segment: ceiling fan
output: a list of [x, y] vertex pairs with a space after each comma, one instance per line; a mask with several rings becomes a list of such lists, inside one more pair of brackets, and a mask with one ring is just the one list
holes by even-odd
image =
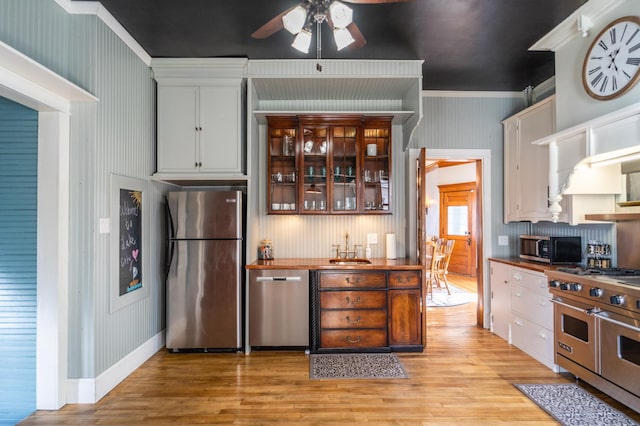
[[360, 48], [366, 44], [366, 40], [352, 19], [352, 10], [343, 2], [355, 4], [376, 4], [405, 2], [413, 0], [304, 0], [303, 2], [280, 13], [255, 31], [251, 36], [257, 39], [265, 39], [283, 28], [296, 36], [291, 46], [304, 53], [308, 53], [311, 40], [313, 23], [315, 23], [318, 31], [318, 44], [320, 39], [321, 23], [326, 22], [333, 32], [338, 51], [351, 44], [353, 48]]

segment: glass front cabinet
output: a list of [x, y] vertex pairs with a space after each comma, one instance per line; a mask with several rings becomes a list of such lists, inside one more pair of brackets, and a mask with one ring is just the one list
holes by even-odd
[[268, 214], [381, 214], [390, 213], [391, 199], [390, 188], [391, 166], [391, 117], [357, 117], [299, 116], [295, 117], [268, 117], [268, 175], [269, 187], [267, 199]]

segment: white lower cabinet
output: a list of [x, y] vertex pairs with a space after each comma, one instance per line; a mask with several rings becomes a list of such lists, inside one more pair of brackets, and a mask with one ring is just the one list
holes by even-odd
[[491, 331], [508, 342], [511, 342], [510, 333], [510, 314], [511, 308], [509, 280], [512, 274], [510, 266], [506, 264], [497, 262], [490, 262], [491, 286]]
[[[548, 292], [546, 276], [541, 272], [537, 272], [498, 262], [490, 261], [492, 302], [491, 308], [492, 324], [492, 331], [554, 371], [559, 372], [558, 366], [554, 362], [554, 337], [553, 306], [550, 300], [552, 295]], [[503, 323], [504, 311], [508, 312], [507, 328]], [[503, 336], [505, 328], [509, 330], [508, 337]], [[508, 296], [503, 295], [506, 287]]]

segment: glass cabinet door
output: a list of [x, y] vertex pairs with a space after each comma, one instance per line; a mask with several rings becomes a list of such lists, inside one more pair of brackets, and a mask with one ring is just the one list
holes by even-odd
[[365, 124], [363, 132], [363, 147], [362, 178], [364, 183], [363, 198], [363, 207], [365, 213], [390, 213], [390, 207], [391, 145], [391, 132], [390, 121], [372, 121]]
[[358, 125], [332, 125], [331, 154], [333, 173], [331, 199], [333, 212], [340, 213], [353, 213], [359, 210], [358, 189]]
[[280, 214], [289, 214], [297, 212], [299, 208], [297, 185], [298, 175], [296, 158], [297, 123], [295, 121], [277, 120], [269, 122], [268, 139], [268, 170], [269, 188], [267, 200], [268, 204], [267, 208], [269, 213]]
[[300, 197], [302, 204], [300, 211], [302, 213], [317, 214], [326, 212], [329, 209], [327, 204], [328, 196], [328, 189], [327, 185], [328, 177], [328, 166], [327, 162], [329, 147], [329, 127], [325, 126], [304, 124], [301, 127], [301, 173], [303, 181]]

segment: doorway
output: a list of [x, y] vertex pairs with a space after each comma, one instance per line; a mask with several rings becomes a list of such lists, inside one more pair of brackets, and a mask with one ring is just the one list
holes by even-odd
[[[408, 201], [415, 206], [408, 212], [415, 212], [416, 217], [410, 218], [408, 229], [410, 235], [406, 241], [416, 244], [412, 248], [419, 258], [418, 244], [433, 236], [439, 236], [440, 232], [439, 218], [435, 227], [429, 223], [435, 216], [439, 217], [440, 208], [438, 182], [434, 182], [434, 178], [429, 179], [427, 172], [431, 172], [440, 168], [445, 169], [456, 163], [460, 164], [467, 163], [475, 174], [476, 196], [475, 214], [473, 218], [473, 230], [475, 238], [475, 248], [471, 256], [475, 257], [476, 266], [477, 296], [476, 323], [485, 328], [490, 328], [489, 311], [484, 308], [490, 299], [489, 289], [483, 285], [488, 279], [487, 270], [484, 266], [484, 259], [491, 256], [491, 244], [490, 239], [483, 239], [484, 234], [491, 235], [491, 194], [490, 190], [491, 162], [491, 150], [450, 150], [436, 149], [427, 151], [423, 148], [410, 151], [410, 159], [416, 160], [409, 164], [416, 168], [412, 170], [417, 178], [409, 181], [409, 190], [417, 195]], [[427, 187], [436, 188], [429, 196]], [[466, 179], [461, 183], [470, 181]], [[432, 218], [427, 221], [427, 216]]]
[[439, 236], [447, 240], [455, 241], [448, 270], [452, 272], [473, 277], [477, 276], [476, 270], [477, 264], [476, 252], [477, 242], [475, 226], [477, 186], [475, 182], [438, 185], [440, 195]]

